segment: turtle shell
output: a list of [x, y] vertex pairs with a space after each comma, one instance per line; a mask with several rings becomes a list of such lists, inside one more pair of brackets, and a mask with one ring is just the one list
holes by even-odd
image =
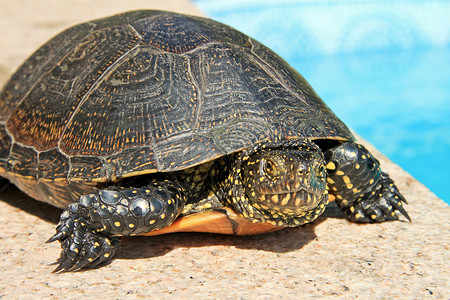
[[277, 141], [298, 138], [354, 140], [349, 130], [317, 95], [303, 77], [272, 51], [256, 41], [228, 26], [208, 19], [160, 11], [134, 11], [70, 27], [46, 43], [24, 62], [0, 93], [0, 175], [7, 178], [34, 198], [62, 207], [102, 183], [136, 175], [185, 169], [243, 149], [263, 140]]

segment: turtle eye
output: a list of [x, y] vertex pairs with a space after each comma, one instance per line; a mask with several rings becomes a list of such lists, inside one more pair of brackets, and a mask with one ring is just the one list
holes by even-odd
[[315, 169], [316, 173], [321, 175], [325, 173], [326, 172], [325, 169], [324, 165], [319, 163], [316, 163], [315, 165]]
[[319, 169], [319, 173], [322, 175], [325, 174], [326, 170], [325, 172], [325, 166], [323, 165], [321, 165]]
[[278, 176], [279, 178], [280, 171], [278, 165], [273, 159], [269, 158], [266, 158], [261, 161], [261, 174], [271, 180], [275, 180]]

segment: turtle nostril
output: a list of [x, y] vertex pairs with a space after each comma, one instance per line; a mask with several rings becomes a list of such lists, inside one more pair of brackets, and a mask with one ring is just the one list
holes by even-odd
[[307, 166], [301, 165], [298, 167], [297, 174], [302, 177], [308, 175], [309, 173], [309, 168], [305, 167]]

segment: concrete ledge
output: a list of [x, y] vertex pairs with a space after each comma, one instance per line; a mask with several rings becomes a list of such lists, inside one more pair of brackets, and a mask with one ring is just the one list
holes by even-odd
[[[61, 211], [33, 200], [12, 188], [0, 194], [0, 298], [153, 298], [200, 298], [261, 299], [333, 296], [344, 298], [431, 298], [448, 299], [450, 295], [449, 278], [449, 227], [450, 208], [420, 183], [365, 143], [381, 161], [383, 169], [389, 173], [409, 202], [407, 209], [413, 222], [401, 221], [367, 225], [359, 225], [347, 222], [333, 205], [320, 218], [311, 224], [268, 234], [249, 237], [239, 237], [204, 234], [173, 234], [155, 237], [124, 238], [119, 252], [113, 263], [100, 269], [73, 273], [51, 274], [60, 250], [57, 244], [43, 244], [53, 232]], [[135, 8], [149, 7], [148, 1], [80, 1], [62, 2], [58, 0], [33, 2], [0, 0], [0, 36], [2, 48], [0, 54], [0, 79], [4, 82], [21, 61], [48, 38], [69, 25], [86, 20]], [[193, 13], [201, 13], [186, 1], [151, 1], [153, 7]]]

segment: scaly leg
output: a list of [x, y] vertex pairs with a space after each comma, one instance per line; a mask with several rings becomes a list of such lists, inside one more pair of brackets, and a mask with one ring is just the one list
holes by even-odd
[[56, 268], [55, 272], [62, 270], [75, 270], [87, 267], [93, 267], [109, 260], [115, 253], [120, 243], [120, 236], [135, 235], [163, 228], [171, 224], [182, 210], [186, 201], [183, 189], [176, 183], [169, 181], [153, 182], [146, 186], [138, 188], [129, 188], [109, 187], [81, 197], [77, 202], [71, 204], [63, 211], [56, 229], [57, 233], [46, 242], [60, 241], [62, 249], [60, 265]]
[[379, 163], [365, 147], [359, 144], [346, 142], [334, 147], [325, 152], [326, 165], [328, 173], [327, 182], [331, 193], [335, 195], [337, 204], [350, 220], [356, 222], [382, 222], [386, 220], [393, 220], [398, 219], [396, 212], [397, 210], [410, 221], [410, 218], [404, 208], [402, 203], [407, 203], [393, 182], [386, 173], [382, 172], [380, 168]]

